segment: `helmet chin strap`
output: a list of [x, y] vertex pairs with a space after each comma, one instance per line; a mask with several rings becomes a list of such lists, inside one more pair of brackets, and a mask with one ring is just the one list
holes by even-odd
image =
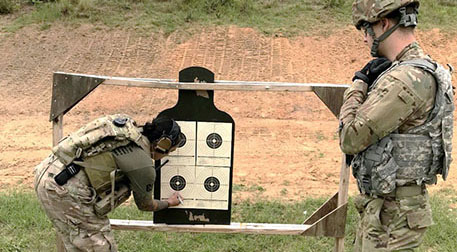
[[403, 7], [399, 9], [399, 10], [401, 14], [401, 17], [399, 22], [377, 38], [375, 34], [373, 29], [372, 24], [368, 23], [365, 24], [365, 29], [366, 27], [367, 32], [373, 39], [373, 43], [371, 49], [371, 55], [374, 57], [378, 57], [380, 56], [378, 52], [379, 46], [382, 41], [383, 41], [393, 33], [398, 27], [402, 26], [407, 27], [412, 26], [416, 26], [417, 24], [417, 9], [415, 13], [407, 14], [406, 13], [406, 9], [407, 8]]
[[368, 33], [373, 39], [373, 43], [371, 49], [371, 55], [374, 57], [378, 57], [380, 56], [378, 52], [380, 43], [383, 41], [393, 33], [400, 25], [400, 23], [398, 23], [392, 27], [380, 36], [377, 39], [371, 24], [366, 28]]

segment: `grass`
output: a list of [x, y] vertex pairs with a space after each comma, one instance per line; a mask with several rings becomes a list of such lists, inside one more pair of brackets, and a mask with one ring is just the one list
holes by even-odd
[[431, 1], [421, 1], [419, 20], [420, 24], [425, 28], [429, 29], [434, 28], [440, 28], [446, 30], [455, 31], [456, 29], [457, 20], [455, 17], [457, 13], [457, 1], [453, 0], [435, 0]]
[[247, 186], [244, 184], [234, 184], [233, 187], [233, 191], [235, 192], [239, 191], [244, 192], [256, 192], [261, 193], [265, 191], [266, 189], [259, 185], [255, 184], [248, 186]]
[[[115, 231], [115, 235], [120, 251], [221, 251], [228, 252], [259, 251], [331, 251], [334, 244], [334, 239], [325, 237], [315, 238], [280, 235], [251, 235], [229, 234], [203, 234], [148, 232], [143, 231]], [[0, 251], [55, 251], [55, 235], [51, 224], [40, 207], [34, 194], [28, 191], [0, 192]], [[276, 201], [261, 201], [257, 202], [243, 201], [232, 206], [232, 221], [237, 222], [272, 223], [301, 223], [327, 199], [320, 198], [318, 199], [308, 199], [291, 203], [284, 203]], [[454, 251], [457, 244], [457, 210], [449, 207], [457, 202], [456, 191], [444, 189], [430, 196], [436, 225], [431, 227], [427, 232], [424, 242], [419, 251]], [[110, 218], [148, 220], [152, 219], [151, 213], [138, 211], [134, 205], [119, 207], [114, 213], [110, 214]], [[350, 199], [346, 229], [346, 236], [345, 243], [346, 251], [352, 251], [355, 227], [358, 217]]]
[[7, 14], [11, 13], [15, 11], [17, 7], [17, 3], [15, 1], [7, 0], [0, 0], [0, 15], [3, 14]]
[[[5, 31], [13, 32], [25, 26], [36, 24], [42, 29], [48, 28], [57, 23], [63, 23], [69, 25], [79, 25], [85, 23], [114, 28], [133, 29], [143, 32], [161, 32], [168, 34], [177, 31], [187, 33], [194, 31], [199, 31], [201, 27], [225, 25], [236, 25], [242, 27], [252, 27], [266, 34], [273, 34], [277, 36], [291, 36], [314, 33], [329, 33], [335, 29], [351, 24], [351, 6], [352, 0], [206, 0], [112, 0], [57, 0], [53, 1], [23, 0], [0, 0], [0, 14], [17, 12], [14, 16], [14, 21], [0, 27]], [[455, 31], [457, 26], [457, 3], [453, 0], [423, 0], [420, 17], [421, 27], [428, 28], [438, 27], [447, 30]]]

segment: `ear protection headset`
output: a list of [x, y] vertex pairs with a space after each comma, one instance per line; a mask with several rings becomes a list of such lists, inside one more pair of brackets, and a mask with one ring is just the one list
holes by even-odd
[[179, 144], [181, 137], [180, 138], [181, 131], [179, 126], [173, 119], [172, 122], [172, 127], [169, 133], [168, 134], [164, 131], [163, 131], [161, 136], [159, 137], [155, 146], [154, 147], [154, 151], [155, 151], [162, 154], [168, 154], [173, 148]]

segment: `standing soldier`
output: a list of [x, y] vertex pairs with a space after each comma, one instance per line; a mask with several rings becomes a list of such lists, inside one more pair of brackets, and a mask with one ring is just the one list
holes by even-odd
[[344, 102], [340, 114], [340, 147], [350, 160], [355, 155], [352, 161], [353, 174], [356, 179], [360, 193], [354, 201], [361, 218], [357, 231], [355, 251], [411, 251], [420, 245], [427, 227], [433, 224], [431, 209], [425, 184], [436, 184], [438, 173], [446, 180], [451, 160], [453, 117], [454, 106], [450, 72], [426, 55], [416, 41], [414, 31], [416, 25], [419, 6], [419, 0], [356, 0], [353, 5], [353, 21], [357, 29], [363, 31], [364, 41], [371, 49], [371, 55], [375, 58], [354, 75], [352, 86], [344, 93]]
[[159, 160], [175, 149], [179, 145], [181, 131], [179, 126], [174, 120], [165, 118], [157, 118], [139, 128], [134, 121], [126, 115], [121, 114], [102, 117], [91, 122], [77, 131], [64, 138], [52, 149], [52, 154], [35, 168], [35, 188], [38, 198], [57, 231], [65, 246], [66, 251], [117, 251], [107, 214], [128, 199], [132, 190], [136, 205], [142, 211], [158, 211], [168, 207], [178, 205], [180, 196], [176, 193], [166, 201], [154, 200], [152, 196], [154, 183], [156, 175], [153, 160]]

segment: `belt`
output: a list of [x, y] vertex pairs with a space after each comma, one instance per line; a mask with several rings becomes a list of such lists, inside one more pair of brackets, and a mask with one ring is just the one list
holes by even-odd
[[411, 186], [406, 186], [396, 187], [396, 189], [392, 192], [388, 194], [380, 196], [383, 197], [394, 197], [399, 198], [410, 197], [420, 195], [422, 195], [425, 189], [425, 185], [409, 185]]

